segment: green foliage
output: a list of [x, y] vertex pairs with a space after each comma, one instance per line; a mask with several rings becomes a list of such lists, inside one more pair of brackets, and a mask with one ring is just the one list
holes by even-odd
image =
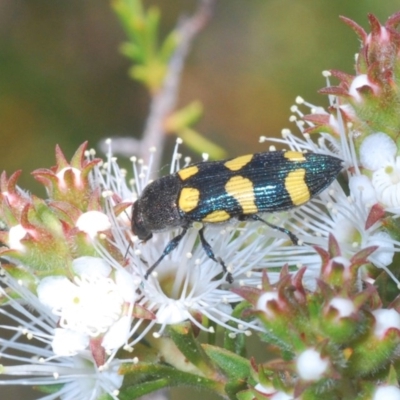
[[[160, 10], [155, 7], [149, 7], [146, 11], [143, 7], [141, 0], [114, 0], [112, 5], [129, 40], [121, 45], [121, 52], [133, 62], [129, 72], [131, 78], [142, 83], [149, 91], [154, 101], [164, 91], [169, 74], [174, 74], [179, 72], [171, 70], [171, 60], [176, 56], [175, 52], [182, 41], [181, 32], [175, 27], [159, 44], [160, 28]], [[182, 138], [190, 149], [197, 153], [207, 152], [212, 159], [218, 159], [226, 157], [226, 151], [196, 131], [193, 126], [200, 118], [203, 112], [201, 102], [194, 101], [178, 110], [171, 110], [165, 117], [163, 124], [166, 133], [173, 133]], [[180, 79], [175, 77], [171, 80]], [[166, 95], [171, 96], [171, 92]]]
[[141, 82], [153, 93], [157, 93], [162, 87], [170, 59], [178, 43], [178, 36], [175, 30], [168, 34], [159, 46], [158, 42], [160, 15], [159, 10], [155, 7], [151, 7], [147, 10], [144, 10], [140, 0], [114, 0], [112, 4], [115, 11], [128, 38], [128, 42], [125, 42], [121, 47], [121, 52], [135, 63], [130, 70], [130, 75], [135, 79]]
[[206, 378], [200, 375], [196, 375], [182, 371], [176, 369], [166, 365], [140, 363], [137, 365], [128, 364], [122, 367], [121, 372], [125, 377], [124, 386], [119, 395], [120, 400], [131, 400], [166, 387], [178, 387], [189, 386], [201, 389], [211, 390], [215, 392], [221, 391], [222, 387], [215, 380]]

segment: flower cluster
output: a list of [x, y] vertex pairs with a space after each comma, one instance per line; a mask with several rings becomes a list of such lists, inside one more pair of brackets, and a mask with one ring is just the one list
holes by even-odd
[[[398, 224], [400, 191], [400, 180], [398, 134], [400, 123], [399, 95], [400, 35], [396, 28], [400, 22], [400, 13], [396, 13], [382, 26], [374, 16], [370, 14], [371, 34], [367, 33], [353, 21], [343, 18], [357, 33], [363, 42], [356, 59], [356, 74], [352, 76], [336, 70], [323, 72], [329, 85], [319, 92], [329, 95], [330, 105], [327, 111], [297, 98], [292, 117], [301, 133], [300, 138], [286, 129], [282, 133], [282, 139], [260, 139], [281, 143], [295, 150], [321, 152], [337, 156], [344, 160], [346, 175], [341, 183], [336, 182], [316, 200], [292, 212], [290, 221], [292, 228], [301, 239], [312, 247], [298, 255], [299, 265], [307, 266], [292, 277], [285, 269], [278, 284], [272, 285], [265, 274], [262, 287], [256, 291], [250, 288], [236, 289], [252, 306], [250, 312], [257, 315], [265, 329], [265, 339], [272, 349], [279, 347], [282, 357], [253, 368], [257, 384], [248, 394], [257, 398], [292, 399], [338, 398], [343, 399], [399, 399], [398, 371], [399, 359], [397, 352], [400, 337], [399, 280], [398, 252], [400, 248]], [[305, 279], [307, 274], [320, 270], [318, 281]], [[330, 77], [339, 78], [339, 86], [330, 85]], [[271, 255], [273, 259], [283, 258], [283, 252]], [[306, 107], [311, 110], [307, 115], [301, 111]], [[313, 290], [307, 292], [303, 284]]]
[[[177, 251], [172, 253], [149, 279], [143, 279], [149, 263], [158, 258], [165, 246], [176, 232], [166, 232], [156, 236], [153, 246], [138, 242], [130, 230], [130, 207], [150, 179], [150, 168], [134, 158], [132, 162], [135, 180], [129, 188], [125, 179], [126, 171], [120, 169], [110, 149], [106, 163], [94, 157], [93, 151], [87, 151], [84, 143], [69, 163], [57, 147], [57, 165], [51, 169], [34, 171], [33, 176], [44, 185], [48, 194], [47, 201], [23, 192], [17, 185], [18, 172], [9, 178], [3, 173], [1, 180], [1, 220], [5, 228], [0, 233], [2, 243], [1, 256], [10, 262], [2, 265], [2, 304], [11, 310], [4, 313], [15, 323], [3, 326], [5, 330], [18, 332], [12, 339], [3, 341], [2, 359], [15, 359], [9, 352], [14, 348], [28, 354], [15, 360], [16, 364], [1, 366], [4, 375], [34, 375], [36, 379], [26, 380], [33, 384], [45, 386], [64, 384], [63, 389], [55, 392], [55, 397], [74, 398], [82, 382], [71, 375], [77, 374], [93, 383], [87, 384], [81, 398], [94, 398], [104, 392], [116, 398], [122, 383], [122, 376], [117, 373], [122, 363], [136, 365], [135, 346], [143, 340], [151, 341], [161, 337], [168, 326], [189, 321], [198, 329], [214, 334], [215, 324], [229, 329], [231, 335], [250, 334], [250, 328], [260, 329], [255, 322], [239, 320], [233, 313], [233, 305], [241, 301], [240, 296], [230, 291], [218, 265], [207, 257], [197, 243], [197, 230], [193, 229], [185, 238]], [[252, 230], [232, 226], [223, 228], [214, 241], [215, 247], [228, 249], [231, 262], [235, 263], [235, 277], [245, 276], [264, 254], [254, 257], [253, 252], [260, 244], [246, 246], [254, 235]], [[22, 343], [25, 338], [45, 344], [41, 357], [30, 357], [38, 352], [35, 346]], [[172, 163], [171, 172], [179, 168], [178, 140]], [[274, 236], [270, 235], [270, 246], [276, 246]], [[78, 372], [72, 370], [75, 365], [80, 365]], [[24, 303], [29, 304], [30, 309], [24, 309]], [[8, 380], [8, 384], [20, 381]]]
[[[0, 233], [2, 245], [1, 256], [10, 262], [2, 265], [2, 304], [14, 311], [3, 311], [14, 323], [2, 328], [17, 332], [11, 341], [2, 340], [2, 358], [18, 361], [16, 365], [2, 367], [2, 373], [12, 375], [36, 375], [31, 384], [45, 385], [67, 383], [57, 395], [61, 395], [68, 390], [66, 398], [76, 398], [79, 388], [89, 375], [93, 384], [85, 385], [87, 394], [83, 394], [82, 398], [108, 393], [117, 393], [123, 378], [117, 374], [119, 363], [113, 360], [118, 349], [125, 344], [129, 333], [137, 299], [136, 288], [140, 282], [122, 267], [123, 255], [112, 241], [111, 220], [105, 212], [105, 201], [101, 194], [101, 187], [92, 185], [94, 171], [101, 160], [85, 160], [85, 144], [80, 147], [69, 164], [57, 147], [57, 166], [49, 170], [42, 169], [34, 172], [34, 177], [45, 186], [48, 194], [48, 201], [29, 195], [18, 188], [16, 184], [19, 172], [9, 178], [3, 173], [1, 177], [0, 213], [4, 228]], [[19, 342], [24, 338], [45, 343], [40, 358], [36, 347]], [[8, 352], [17, 349], [24, 353], [25, 357], [15, 357]], [[82, 379], [74, 379], [76, 365], [80, 365]], [[100, 371], [104, 371], [104, 382], [100, 384], [95, 376]], [[108, 255], [108, 259], [101, 257], [97, 247], [104, 248]], [[142, 318], [152, 318], [149, 313]], [[24, 309], [23, 303], [32, 308]]]

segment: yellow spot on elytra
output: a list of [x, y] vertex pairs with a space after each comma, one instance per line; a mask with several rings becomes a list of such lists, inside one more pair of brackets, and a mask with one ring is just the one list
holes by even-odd
[[241, 169], [250, 162], [253, 157], [253, 154], [248, 154], [250, 155], [246, 155], [235, 158], [224, 163], [225, 167], [226, 167], [232, 171], [237, 171]]
[[178, 171], [178, 174], [180, 178], [184, 181], [198, 173], [198, 169], [199, 170], [197, 166], [192, 166], [185, 168]]
[[225, 189], [227, 193], [236, 199], [242, 208], [244, 214], [252, 214], [257, 213], [258, 210], [255, 201], [254, 187], [250, 179], [239, 176], [235, 176], [231, 178], [226, 182]]
[[303, 153], [295, 151], [288, 151], [284, 152], [284, 157], [291, 161], [297, 162], [300, 161], [306, 161], [306, 159]]
[[214, 223], [223, 222], [231, 218], [229, 214], [225, 211], [223, 210], [217, 210], [210, 213], [201, 221], [206, 222]]
[[198, 189], [189, 187], [187, 188], [183, 188], [180, 193], [178, 203], [179, 208], [184, 212], [189, 212], [193, 210], [193, 209], [197, 207], [199, 201], [200, 193]]
[[291, 199], [294, 205], [300, 205], [306, 202], [310, 199], [310, 194], [309, 190], [305, 181], [305, 177], [306, 171], [302, 168], [288, 173], [288, 175], [285, 179], [285, 187], [290, 196]]

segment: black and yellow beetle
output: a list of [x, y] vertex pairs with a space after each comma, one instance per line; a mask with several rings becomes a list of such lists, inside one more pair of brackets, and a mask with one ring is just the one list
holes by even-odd
[[[286, 229], [272, 225], [262, 219], [258, 214], [282, 211], [302, 205], [328, 187], [336, 177], [342, 168], [342, 160], [330, 155], [292, 151], [273, 151], [246, 155], [222, 161], [201, 162], [184, 168], [173, 174], [159, 178], [148, 185], [133, 205], [132, 216], [132, 232], [145, 242], [152, 237], [153, 233], [181, 227], [182, 231], [168, 243], [158, 260], [147, 271], [146, 278], [169, 253], [175, 249], [195, 220], [204, 224], [199, 231], [200, 241], [208, 257], [220, 264], [226, 273], [226, 266], [220, 258], [216, 258], [210, 245], [204, 237], [205, 225], [225, 222], [231, 219], [260, 221], [287, 234], [293, 243], [297, 244], [297, 237]], [[227, 280], [232, 283], [232, 276], [228, 272]]]

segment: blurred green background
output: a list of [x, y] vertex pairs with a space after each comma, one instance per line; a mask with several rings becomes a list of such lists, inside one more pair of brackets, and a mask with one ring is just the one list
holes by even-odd
[[[142, 87], [128, 78], [129, 61], [119, 54], [118, 46], [126, 39], [107, 1], [90, 0], [0, 0], [0, 167], [10, 173], [18, 169], [24, 169], [19, 185], [41, 194], [29, 173], [36, 168], [54, 166], [54, 146], [59, 143], [69, 159], [80, 143], [87, 139], [94, 148], [99, 140], [115, 135], [140, 137], [148, 110], [148, 95]], [[329, 1], [299, 0], [217, 0], [214, 18], [207, 28], [196, 40], [185, 69], [181, 88], [179, 106], [198, 98], [204, 104], [205, 115], [196, 127], [202, 134], [224, 147], [230, 156], [266, 149], [257, 143], [260, 135], [279, 135], [282, 128], [289, 126], [290, 107], [297, 95], [317, 104], [327, 105], [327, 98], [316, 93], [325, 83], [320, 71], [333, 68], [353, 73], [354, 54], [358, 49], [358, 38], [338, 17], [342, 15], [352, 18], [367, 29], [367, 13], [373, 13], [384, 23], [388, 16], [400, 9], [398, 0]], [[162, 30], [168, 32], [182, 13], [192, 13], [196, 2], [192, 0], [144, 0], [145, 5], [158, 4], [163, 11]], [[18, 398], [7, 394], [3, 387], [0, 398]], [[175, 142], [171, 136], [169, 147]]]

